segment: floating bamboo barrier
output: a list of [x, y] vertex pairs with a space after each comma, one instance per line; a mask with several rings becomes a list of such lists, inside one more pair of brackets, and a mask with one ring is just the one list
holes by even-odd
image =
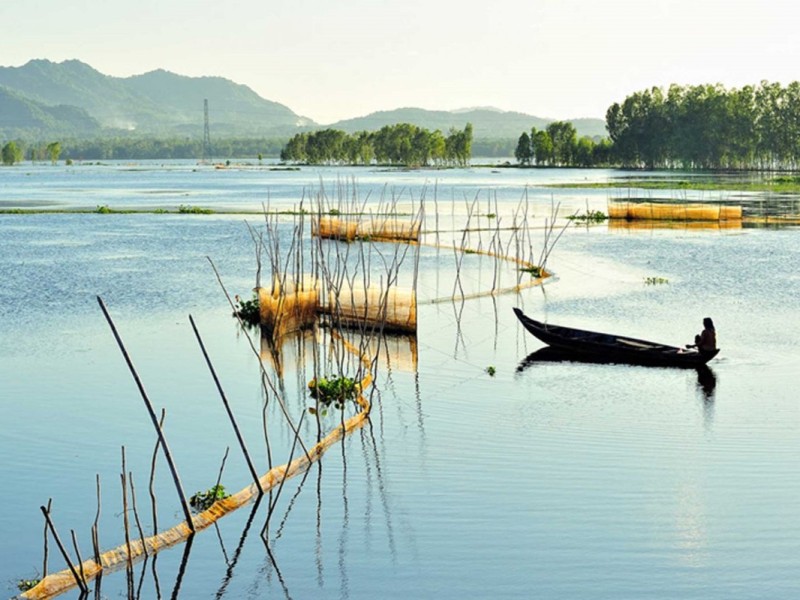
[[714, 204], [681, 204], [644, 202], [640, 203], [632, 202], [613, 202], [608, 205], [609, 219], [642, 220], [706, 221], [717, 221], [742, 220], [742, 206], [729, 206]]
[[[334, 444], [363, 425], [367, 422], [371, 406], [363, 393], [355, 400], [362, 411], [349, 418], [323, 438], [305, 454], [284, 465], [273, 467], [259, 479], [259, 487], [253, 483], [227, 498], [217, 501], [208, 509], [192, 517], [192, 528], [184, 521], [167, 530], [148, 537], [127, 542], [100, 555], [99, 563], [94, 559], [88, 559], [77, 565], [86, 581], [93, 579], [102, 573], [120, 569], [135, 561], [186, 541], [197, 532], [210, 526], [229, 513], [250, 503], [261, 494], [261, 490], [266, 492], [278, 486], [285, 480], [305, 471], [315, 462]], [[66, 569], [47, 576], [33, 588], [19, 596], [27, 600], [42, 600], [67, 591], [78, 585], [72, 570]], [[368, 372], [360, 383], [363, 392], [372, 382], [372, 375]], [[361, 356], [361, 362], [365, 367], [369, 367], [369, 360]]]

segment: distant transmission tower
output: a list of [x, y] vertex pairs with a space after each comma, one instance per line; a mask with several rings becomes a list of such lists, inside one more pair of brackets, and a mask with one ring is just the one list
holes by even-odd
[[213, 160], [212, 159], [211, 145], [210, 138], [209, 117], [208, 100], [204, 98], [204, 129], [202, 153], [202, 161], [204, 162]]

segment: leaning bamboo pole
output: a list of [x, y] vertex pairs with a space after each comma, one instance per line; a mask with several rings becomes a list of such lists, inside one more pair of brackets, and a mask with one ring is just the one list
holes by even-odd
[[[192, 528], [184, 521], [167, 530], [139, 540], [133, 540], [101, 554], [99, 564], [94, 558], [83, 561], [79, 566], [88, 581], [102, 574], [124, 567], [129, 563], [157, 553], [165, 549], [187, 541], [194, 533], [210, 526], [226, 515], [250, 503], [285, 480], [305, 471], [323, 456], [328, 449], [344, 437], [363, 426], [367, 422], [371, 406], [363, 392], [372, 384], [373, 376], [368, 370], [360, 382], [362, 393], [356, 400], [361, 410], [332, 431], [304, 454], [286, 464], [274, 467], [259, 478], [259, 485], [251, 484], [234, 494], [213, 504], [210, 508], [192, 517]], [[19, 597], [29, 600], [50, 598], [74, 588], [77, 584], [73, 571], [68, 569], [48, 575], [33, 588]], [[370, 368], [371, 362], [366, 356], [359, 357], [366, 369]], [[342, 343], [352, 352], [355, 348], [342, 338]]]

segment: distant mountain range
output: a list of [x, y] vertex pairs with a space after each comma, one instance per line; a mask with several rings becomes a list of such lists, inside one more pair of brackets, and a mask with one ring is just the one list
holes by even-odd
[[[384, 126], [402, 122], [412, 123], [433, 130], [438, 129], [446, 133], [451, 128], [462, 129], [468, 121], [473, 124], [473, 134], [475, 138], [488, 138], [499, 139], [512, 138], [517, 139], [523, 131], [530, 133], [532, 127], [543, 130], [552, 120], [517, 112], [505, 111], [490, 107], [482, 107], [449, 111], [435, 111], [418, 108], [403, 108], [372, 113], [366, 116], [340, 121], [330, 126], [351, 133], [357, 131], [379, 129]], [[598, 119], [571, 119], [580, 136], [606, 136], [605, 121]]]
[[[434, 111], [417, 108], [404, 108], [379, 112], [322, 126], [281, 104], [262, 98], [248, 87], [221, 77], [188, 77], [161, 70], [124, 78], [108, 76], [77, 60], [70, 60], [59, 63], [38, 59], [19, 67], [0, 67], [0, 139], [73, 137], [78, 138], [136, 134], [151, 137], [183, 136], [202, 138], [203, 132], [205, 98], [208, 102], [211, 137], [287, 137], [301, 131], [331, 127], [347, 131], [374, 130], [386, 125], [407, 122], [433, 130], [461, 129], [468, 121], [473, 124], [475, 138], [515, 138], [532, 127], [543, 128], [552, 120], [519, 113], [484, 107], [450, 111]], [[605, 122], [599, 119], [572, 119], [579, 135], [605, 136]]]

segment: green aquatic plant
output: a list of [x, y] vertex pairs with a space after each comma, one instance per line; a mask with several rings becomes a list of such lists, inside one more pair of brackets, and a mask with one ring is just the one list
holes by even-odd
[[33, 579], [21, 579], [17, 581], [16, 585], [19, 591], [24, 592], [28, 591], [32, 589], [42, 581], [38, 578]]
[[495, 367], [490, 365], [485, 370], [485, 371], [490, 377], [494, 377], [496, 373], [496, 369]]
[[208, 509], [216, 502], [229, 496], [225, 491], [224, 486], [218, 484], [203, 492], [199, 491], [189, 499], [190, 504], [196, 511], [203, 511]]
[[359, 382], [352, 378], [345, 376], [332, 377], [328, 376], [324, 376], [313, 379], [309, 381], [308, 386], [311, 397], [317, 400], [327, 407], [333, 404], [336, 408], [341, 409], [347, 400], [354, 400], [361, 392], [361, 386]]
[[592, 223], [596, 223], [603, 222], [609, 217], [601, 211], [587, 211], [586, 213], [578, 214], [571, 215], [567, 217], [570, 220], [575, 222]]
[[108, 205], [98, 205], [95, 210], [94, 212], [98, 213], [99, 214], [110, 214], [114, 211], [111, 210]]
[[536, 278], [543, 277], [544, 271], [542, 267], [534, 265], [530, 266], [520, 267], [518, 270], [521, 272], [529, 274]]
[[665, 284], [670, 283], [668, 279], [661, 277], [646, 277], [643, 282], [647, 285], [654, 285]]
[[243, 300], [237, 294], [235, 297], [235, 309], [234, 316], [238, 316], [246, 323], [250, 325], [258, 325], [260, 322], [260, 313], [258, 296], [254, 294], [252, 300]]
[[178, 208], [178, 212], [181, 214], [212, 214], [215, 212], [211, 209], [190, 205], [180, 205]]

